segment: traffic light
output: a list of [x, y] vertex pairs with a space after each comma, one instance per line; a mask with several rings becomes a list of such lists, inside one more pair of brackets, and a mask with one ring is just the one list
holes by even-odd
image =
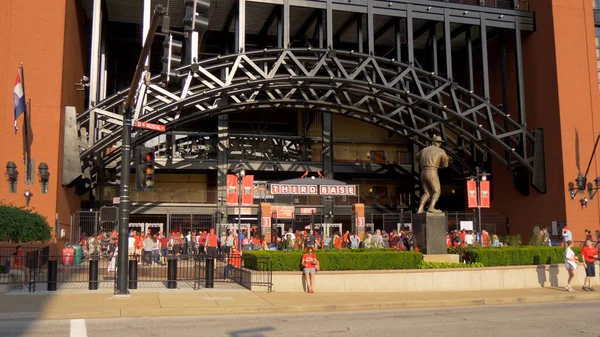
[[185, 15], [183, 19], [184, 29], [185, 32], [189, 32], [193, 31], [197, 32], [201, 34], [207, 30], [209, 21], [208, 13], [210, 8], [211, 0], [185, 0], [186, 10]]
[[141, 146], [136, 149], [136, 190], [140, 192], [151, 192], [154, 190], [155, 168], [155, 162], [154, 149]]
[[162, 59], [163, 69], [161, 73], [161, 77], [163, 82], [167, 83], [172, 82], [176, 75], [174, 70], [180, 66], [182, 61], [182, 49], [183, 43], [173, 38], [173, 37], [170, 33], [165, 39], [163, 43], [163, 54]]

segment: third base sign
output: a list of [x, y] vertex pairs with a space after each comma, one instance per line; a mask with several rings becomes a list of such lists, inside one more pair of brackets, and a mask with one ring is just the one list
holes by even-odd
[[140, 128], [144, 129], [157, 131], [164, 132], [166, 131], [166, 126], [161, 124], [157, 124], [148, 122], [143, 122], [138, 120], [134, 120], [132, 126], [135, 128]]

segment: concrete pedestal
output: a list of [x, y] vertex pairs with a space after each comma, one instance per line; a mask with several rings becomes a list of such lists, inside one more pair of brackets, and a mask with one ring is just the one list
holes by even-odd
[[447, 220], [445, 213], [424, 213], [414, 215], [412, 223], [414, 239], [416, 245], [423, 254], [447, 254], [446, 242]]

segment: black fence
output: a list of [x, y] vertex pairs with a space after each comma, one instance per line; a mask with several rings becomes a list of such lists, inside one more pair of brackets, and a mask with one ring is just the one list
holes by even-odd
[[[241, 286], [249, 289], [253, 286], [266, 286], [272, 291], [272, 266], [270, 258], [260, 258], [249, 256], [242, 259], [223, 254], [210, 258], [204, 254], [177, 257], [173, 255], [164, 257], [153, 255], [151, 253], [129, 256], [129, 289], [148, 288], [191, 288], [195, 290], [204, 288]], [[116, 288], [117, 272], [117, 255], [84, 257], [68, 255], [62, 256], [40, 255], [38, 251], [32, 251], [23, 256], [24, 268], [15, 268], [7, 273], [0, 273], [0, 284], [22, 285], [32, 293], [42, 284], [46, 284], [48, 290], [65, 289], [81, 289]], [[14, 256], [0, 256], [3, 265]]]

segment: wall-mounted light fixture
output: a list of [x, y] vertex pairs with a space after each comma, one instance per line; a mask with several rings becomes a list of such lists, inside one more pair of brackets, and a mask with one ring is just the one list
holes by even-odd
[[581, 204], [581, 207], [584, 208], [584, 207], [587, 208], [588, 203], [588, 199], [589, 198], [585, 197], [579, 200]]
[[6, 170], [5, 174], [9, 182], [10, 188], [10, 193], [16, 193], [17, 187], [17, 182], [18, 174], [17, 167], [15, 163], [11, 161], [9, 161], [6, 166]]
[[48, 193], [48, 186], [50, 173], [49, 172], [48, 165], [43, 162], [39, 164], [38, 169], [38, 174], [39, 180], [41, 184], [41, 193], [44, 194]]
[[28, 190], [27, 189], [24, 193], [24, 194], [26, 201], [26, 206], [29, 207], [31, 197], [33, 196], [33, 193]]

